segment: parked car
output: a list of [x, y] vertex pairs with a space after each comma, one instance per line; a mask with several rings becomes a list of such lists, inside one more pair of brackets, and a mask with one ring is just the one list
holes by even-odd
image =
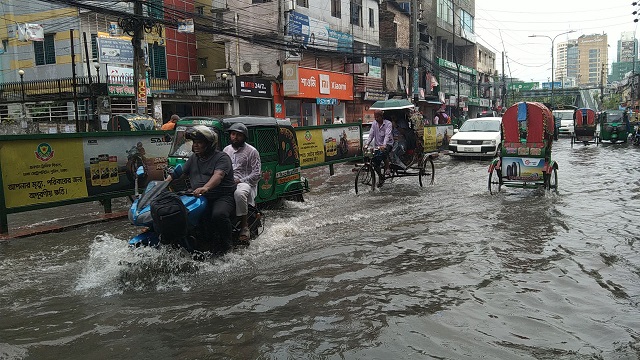
[[466, 120], [460, 128], [451, 138], [449, 142], [449, 149], [451, 152], [450, 156], [469, 157], [494, 157], [499, 154], [501, 143], [501, 117], [485, 117]]
[[564, 135], [573, 136], [574, 130], [574, 126], [573, 122], [574, 116], [574, 110], [553, 110], [552, 112], [555, 118], [555, 122], [559, 122], [558, 135]]

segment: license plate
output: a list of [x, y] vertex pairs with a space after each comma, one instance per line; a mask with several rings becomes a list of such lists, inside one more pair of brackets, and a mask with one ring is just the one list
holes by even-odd
[[466, 152], [475, 152], [476, 150], [475, 148], [471, 147], [463, 147], [463, 151]]

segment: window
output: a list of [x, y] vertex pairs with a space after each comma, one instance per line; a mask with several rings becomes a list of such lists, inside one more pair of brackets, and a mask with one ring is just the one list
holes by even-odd
[[374, 9], [370, 8], [369, 11], [369, 26], [372, 28], [376, 27], [375, 26], [375, 20], [374, 13]]
[[331, 15], [332, 17], [341, 18], [341, 0], [331, 0]]
[[296, 4], [299, 6], [305, 7], [307, 8], [309, 7], [308, 2], [308, 0], [296, 0]]
[[356, 25], [358, 26], [362, 26], [362, 0], [351, 0], [350, 5], [351, 14], [350, 19], [350, 24]]
[[474, 29], [473, 18], [469, 13], [461, 9], [460, 14], [461, 20], [460, 18], [461, 23], [460, 25], [464, 31], [468, 34], [472, 34], [474, 33]]
[[151, 68], [151, 77], [167, 79], [166, 58], [166, 50], [164, 46], [160, 46], [156, 43], [152, 44], [154, 45], [149, 44], [149, 65]]
[[148, 0], [146, 3], [148, 15], [150, 17], [158, 19], [163, 19], [164, 17], [163, 4], [163, 0]]
[[204, 57], [206, 58], [198, 58], [199, 65], [201, 69], [203, 69], [207, 68], [207, 62], [208, 58]]
[[447, 23], [449, 24], [453, 24], [453, 5], [451, 0], [438, 0], [437, 13], [437, 17], [443, 20]]
[[0, 53], [3, 53], [7, 51], [8, 43], [8, 39], [3, 39], [2, 42], [2, 50], [1, 48], [2, 52]]
[[96, 63], [98, 60], [98, 56], [99, 56], [98, 52], [97, 35], [98, 34], [91, 34], [91, 54], [92, 58]]
[[54, 34], [45, 34], [44, 41], [34, 41], [33, 44], [34, 49], [35, 59], [36, 66], [41, 65], [54, 64], [56, 63], [55, 44]]
[[196, 13], [200, 15], [204, 15], [204, 7], [202, 6], [196, 6], [195, 9]]

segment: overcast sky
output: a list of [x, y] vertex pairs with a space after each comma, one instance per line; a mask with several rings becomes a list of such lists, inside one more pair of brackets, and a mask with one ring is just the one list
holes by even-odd
[[609, 47], [608, 64], [616, 60], [617, 43], [622, 32], [636, 32], [639, 23], [633, 21], [635, 17], [632, 12], [640, 9], [631, 5], [634, 0], [608, 0], [603, 1], [585, 0], [534, 0], [530, 1], [516, 0], [476, 0], [475, 29], [478, 42], [496, 53], [496, 68], [500, 74], [502, 67], [502, 51], [506, 53], [505, 73], [525, 81], [547, 81], [551, 76], [551, 39], [544, 37], [533, 38], [528, 36], [534, 34], [553, 37], [566, 31], [575, 30], [574, 33], [558, 36], [553, 43], [556, 48], [559, 42], [577, 38], [582, 35], [599, 34], [607, 33]]

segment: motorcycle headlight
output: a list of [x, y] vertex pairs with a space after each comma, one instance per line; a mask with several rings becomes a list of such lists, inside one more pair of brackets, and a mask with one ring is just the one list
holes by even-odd
[[457, 145], [457, 140], [453, 139], [451, 140], [450, 140], [449, 144], [452, 145]]
[[496, 141], [495, 139], [493, 140], [484, 140], [482, 143], [482, 145], [491, 145], [495, 146], [496, 145]]

